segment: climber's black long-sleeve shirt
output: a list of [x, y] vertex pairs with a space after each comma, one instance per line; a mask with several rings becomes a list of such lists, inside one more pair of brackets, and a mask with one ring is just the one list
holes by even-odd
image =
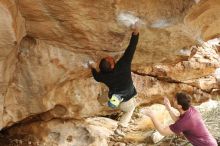
[[134, 87], [131, 75], [131, 64], [138, 41], [139, 35], [140, 34], [134, 35], [133, 32], [129, 44], [123, 55], [115, 65], [115, 67], [112, 72], [107, 73], [97, 72], [93, 67], [92, 72], [92, 73], [96, 81], [101, 82], [102, 82], [108, 86], [109, 88], [109, 97], [111, 97], [113, 93], [114, 94], [123, 94], [123, 102], [127, 101], [137, 94], [135, 87]]

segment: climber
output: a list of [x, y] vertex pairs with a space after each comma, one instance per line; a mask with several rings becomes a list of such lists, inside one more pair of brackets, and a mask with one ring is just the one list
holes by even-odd
[[122, 136], [124, 135], [123, 131], [128, 125], [136, 106], [136, 101], [134, 97], [135, 97], [137, 93], [135, 87], [134, 87], [131, 75], [131, 64], [136, 48], [138, 42], [139, 34], [139, 28], [140, 24], [137, 22], [131, 26], [132, 30], [133, 30], [130, 42], [122, 57], [115, 64], [115, 60], [111, 57], [106, 57], [102, 59], [101, 60], [99, 66], [100, 71], [98, 73], [92, 64], [90, 67], [92, 68], [92, 72], [93, 76], [96, 81], [101, 82], [107, 85], [109, 89], [109, 93], [108, 94], [109, 98], [108, 102], [108, 106], [112, 108], [119, 108], [122, 112], [123, 110], [123, 114], [119, 121], [117, 129], [115, 130], [115, 134], [118, 134]]
[[155, 114], [154, 113], [154, 112], [149, 109], [147, 110], [145, 114], [151, 118], [156, 129], [164, 136], [169, 135], [175, 134], [180, 135], [178, 134], [183, 133], [184, 135], [192, 145], [197, 146], [217, 146], [217, 142], [214, 138], [210, 133], [204, 123], [200, 114], [190, 103], [191, 98], [188, 94], [180, 92], [182, 93], [176, 93], [174, 100], [173, 99], [174, 104], [174, 108], [175, 108], [179, 111], [180, 115], [178, 117], [171, 106], [170, 101], [166, 98], [164, 98], [164, 102], [165, 106], [174, 122], [175, 123], [163, 128], [161, 124], [162, 122], [157, 119]]

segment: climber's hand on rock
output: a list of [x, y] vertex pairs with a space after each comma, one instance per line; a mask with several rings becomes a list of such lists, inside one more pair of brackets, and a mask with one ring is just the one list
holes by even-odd
[[139, 33], [140, 25], [140, 21], [139, 20], [135, 22], [131, 27], [132, 30], [135, 35], [137, 35]]
[[88, 67], [91, 68], [96, 68], [96, 63], [93, 61], [88, 61]]

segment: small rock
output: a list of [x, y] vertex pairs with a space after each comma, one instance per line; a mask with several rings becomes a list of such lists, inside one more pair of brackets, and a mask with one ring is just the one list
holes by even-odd
[[118, 142], [113, 145], [114, 146], [126, 146], [126, 144], [121, 142]]

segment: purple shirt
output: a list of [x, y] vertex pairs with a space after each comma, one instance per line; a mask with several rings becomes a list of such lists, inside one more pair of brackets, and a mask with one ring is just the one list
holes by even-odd
[[204, 123], [200, 114], [194, 107], [190, 107], [183, 115], [181, 115], [177, 121], [169, 126], [172, 131], [177, 134], [179, 134], [182, 132], [189, 141], [189, 142], [195, 146], [217, 146], [217, 142], [214, 138], [209, 132]]

